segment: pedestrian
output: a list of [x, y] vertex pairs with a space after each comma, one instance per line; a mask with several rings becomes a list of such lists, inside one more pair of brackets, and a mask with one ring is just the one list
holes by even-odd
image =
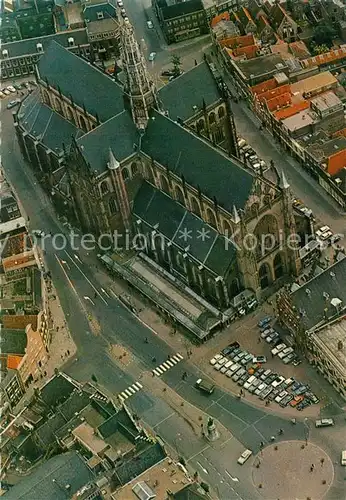
[[310, 468], [310, 472], [313, 472], [314, 468], [314, 464], [312, 464]]
[[261, 343], [261, 338], [259, 336], [257, 343]]
[[324, 458], [321, 458], [320, 463], [321, 461], [321, 466], [323, 466], [324, 462]]

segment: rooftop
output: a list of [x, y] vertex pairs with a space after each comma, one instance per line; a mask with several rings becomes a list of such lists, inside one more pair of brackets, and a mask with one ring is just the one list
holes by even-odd
[[322, 142], [320, 141], [310, 145], [306, 148], [309, 153], [318, 161], [322, 161], [339, 152], [346, 149], [346, 137], [340, 136], [333, 139]]
[[114, 493], [111, 497], [115, 500], [137, 500], [138, 496], [133, 491], [137, 484], [143, 482], [152, 490], [158, 499], [162, 499], [166, 497], [167, 491], [170, 490], [173, 494], [180, 490], [184, 486], [190, 483], [191, 480], [187, 478], [180, 468], [169, 458], [165, 458], [165, 459], [133, 480], [129, 483]]
[[346, 380], [346, 319], [333, 323], [322, 329], [314, 334], [314, 337], [318, 339], [323, 344], [325, 356], [329, 358], [339, 373], [343, 373]]
[[57, 455], [33, 469], [33, 472], [23, 478], [5, 494], [8, 500], [29, 500], [33, 499], [58, 500], [65, 500], [72, 497], [78, 490], [94, 478], [94, 476], [80, 455], [73, 451], [65, 454]]
[[[168, 111], [171, 119], [176, 120], [179, 118], [184, 121], [203, 110], [203, 100], [207, 107], [222, 99], [214, 78], [206, 62], [202, 62], [166, 85], [159, 90], [159, 98], [163, 104], [163, 108]], [[195, 111], [194, 106], [198, 106]], [[195, 91], [198, 86], [198, 92]]]
[[341, 100], [337, 97], [333, 91], [328, 91], [330, 92], [326, 92], [311, 100], [311, 104], [319, 111], [323, 113], [323, 112], [335, 107], [338, 106], [342, 108], [342, 104]]
[[344, 258], [325, 270], [316, 277], [306, 283], [297, 290], [291, 294], [293, 304], [302, 317], [302, 320], [307, 330], [311, 330], [324, 320], [324, 312], [327, 307], [327, 317], [333, 316], [335, 312], [331, 303], [332, 298], [337, 298], [341, 300], [344, 306], [346, 305], [346, 258]]
[[24, 355], [27, 344], [27, 337], [25, 329], [10, 329], [2, 327], [1, 330], [0, 343], [1, 353], [5, 354]]
[[308, 110], [303, 110], [289, 117], [282, 120], [282, 122], [287, 129], [291, 132], [297, 131], [303, 128], [316, 122], [318, 117], [312, 111]]
[[165, 19], [171, 19], [204, 10], [204, 6], [202, 0], [188, 0], [183, 2], [179, 2], [176, 0], [160, 0], [159, 4], [161, 8], [163, 17]]
[[[234, 205], [239, 209], [244, 207], [252, 189], [254, 180], [251, 174], [242, 168], [235, 159], [228, 158], [209, 144], [157, 111], [154, 111], [142, 140], [141, 147], [142, 151], [180, 177], [184, 177], [187, 182], [197, 189], [200, 188], [202, 192], [212, 200], [216, 198], [217, 202], [227, 210], [232, 211]], [[171, 138], [168, 142], [167, 137]]]
[[302, 62], [303, 67], [307, 67], [318, 66], [325, 64], [332, 63], [338, 60], [346, 58], [346, 46], [343, 46], [342, 48], [334, 50], [311, 57], [304, 60]]
[[287, 107], [274, 112], [275, 118], [278, 120], [283, 120], [292, 116], [302, 111], [309, 109], [310, 105], [309, 101], [303, 100], [296, 104], [293, 104]]
[[282, 56], [277, 54], [269, 54], [263, 56], [248, 60], [242, 61], [238, 61], [236, 64], [241, 72], [242, 72], [246, 79], [256, 78], [264, 75], [268, 75], [268, 77], [276, 72], [281, 72], [288, 68], [287, 67], [286, 63]]
[[329, 71], [326, 71], [310, 77], [306, 78], [295, 83], [291, 84], [291, 90], [292, 94], [300, 94], [304, 97], [306, 95], [317, 91], [321, 91], [325, 88], [332, 86], [336, 86], [338, 81]]
[[97, 455], [105, 451], [108, 446], [106, 442], [100, 438], [95, 434], [95, 430], [91, 426], [84, 422], [72, 430], [72, 435], [76, 437], [79, 442], [83, 445], [91, 452], [96, 455]]
[[[39, 61], [38, 66], [38, 73], [43, 75], [51, 86], [62, 92], [62, 94], [73, 100], [75, 104], [81, 107], [85, 106], [88, 112], [94, 117], [98, 116], [101, 121], [105, 121], [120, 113], [124, 109], [123, 92], [120, 86], [104, 73], [88, 62], [67, 50], [53, 40]], [[70, 76], [78, 74], [78, 85], [76, 85], [75, 79]], [[95, 90], [102, 89], [102, 92]]]
[[97, 34], [107, 32], [115, 31], [117, 30], [119, 26], [118, 22], [114, 19], [102, 19], [104, 20], [96, 21], [92, 21], [88, 23], [87, 24], [87, 30], [89, 34]]

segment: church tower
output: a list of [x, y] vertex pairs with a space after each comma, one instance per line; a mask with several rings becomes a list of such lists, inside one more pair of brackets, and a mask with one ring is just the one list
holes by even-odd
[[133, 119], [138, 129], [144, 131], [147, 125], [149, 118], [149, 111], [154, 106], [159, 110], [155, 87], [148, 74], [144, 57], [137, 42], [133, 28], [127, 18], [123, 19], [120, 14], [121, 24], [120, 32], [121, 36], [120, 40], [122, 67], [126, 78], [125, 83], [125, 91], [130, 101]]

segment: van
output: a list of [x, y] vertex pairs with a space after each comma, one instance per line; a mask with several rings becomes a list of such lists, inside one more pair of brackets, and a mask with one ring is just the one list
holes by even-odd
[[200, 390], [209, 394], [211, 394], [213, 393], [215, 389], [215, 385], [206, 381], [207, 380], [199, 379], [198, 379], [195, 384], [196, 388], [200, 389]]
[[342, 466], [346, 466], [346, 450], [344, 451], [342, 451], [341, 456], [341, 464]]
[[328, 419], [322, 419], [316, 420], [315, 424], [316, 428], [325, 427], [334, 426], [334, 420], [330, 418], [326, 418]]

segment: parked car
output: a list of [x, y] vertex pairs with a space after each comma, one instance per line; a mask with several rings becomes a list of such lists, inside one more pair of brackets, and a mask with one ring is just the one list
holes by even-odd
[[287, 407], [290, 402], [293, 398], [294, 397], [290, 394], [287, 395], [287, 396], [282, 399], [280, 403], [279, 403], [282, 408]]
[[239, 386], [243, 386], [247, 381], [250, 377], [251, 376], [247, 373], [243, 374], [240, 378], [237, 383]]
[[281, 359], [283, 359], [291, 353], [295, 352], [294, 351], [292, 347], [286, 347], [286, 348], [282, 350], [278, 353], [278, 357]]
[[271, 350], [272, 355], [276, 355], [286, 348], [287, 348], [286, 344], [282, 343], [283, 344], [280, 344], [275, 347]]
[[149, 55], [148, 60], [152, 62], [155, 60], [156, 56], [156, 52], [151, 52]]
[[281, 391], [275, 398], [275, 402], [280, 403], [282, 400], [283, 399], [288, 395], [288, 392], [284, 390], [285, 391]]
[[21, 101], [19, 100], [21, 99], [15, 99], [17, 100], [12, 100], [8, 102], [6, 107], [8, 108], [6, 109], [11, 109], [19, 105]]
[[261, 338], [264, 339], [271, 334], [274, 333], [275, 330], [271, 327], [264, 329], [261, 333]]
[[17, 90], [22, 90], [23, 86], [22, 84], [18, 83], [14, 84], [13, 83], [13, 87]]
[[293, 390], [292, 393], [294, 392], [295, 395], [302, 395], [309, 391], [309, 386], [305, 385], [301, 385], [299, 388], [294, 391]]
[[272, 392], [269, 394], [268, 399], [270, 401], [274, 401], [275, 397], [280, 393], [280, 389], [276, 389], [273, 387], [271, 388], [273, 389]]
[[295, 381], [293, 378], [289, 378], [285, 380], [283, 384], [283, 387], [286, 389], [293, 385]]
[[14, 86], [11, 85], [7, 87], [8, 88], [6, 89], [12, 93], [16, 93], [16, 90]]
[[251, 362], [253, 357], [252, 354], [248, 353], [246, 356], [241, 359], [241, 361], [240, 361], [243, 366], [247, 365], [250, 361]]
[[238, 459], [237, 462], [238, 464], [242, 465], [251, 457], [252, 453], [252, 451], [248, 449], [244, 451]]
[[223, 358], [222, 354], [216, 354], [212, 359], [211, 358], [209, 363], [213, 366], [218, 362], [218, 360], [222, 359]]
[[147, 27], [150, 29], [152, 29], [154, 26], [152, 21], [150, 20], [148, 20], [147, 23]]
[[283, 358], [283, 362], [284, 364], [288, 364], [292, 362], [295, 357], [295, 353], [293, 352], [292, 352], [287, 355], [287, 356]]
[[215, 368], [218, 372], [224, 364], [228, 362], [228, 358], [224, 357], [222, 357], [222, 358], [218, 360], [216, 364], [214, 366], [214, 370]]
[[279, 335], [280, 334], [274, 331], [273, 333], [272, 333], [265, 339], [267, 343], [274, 343], [279, 339], [280, 339]]
[[254, 363], [260, 363], [262, 364], [267, 362], [267, 358], [265, 356], [261, 355], [254, 357], [252, 361]]
[[269, 378], [269, 375], [273, 372], [269, 369], [267, 369], [267, 371], [266, 369], [262, 375], [261, 373], [260, 379], [263, 381], [265, 381], [268, 376]]
[[275, 388], [279, 387], [285, 380], [285, 377], [281, 376], [277, 377], [272, 383], [272, 386]]
[[248, 389], [248, 391], [252, 394], [254, 393], [256, 389], [261, 383], [261, 381], [260, 380], [256, 378], [255, 382], [254, 380], [253, 382]]
[[242, 138], [238, 140], [238, 145], [239, 149], [242, 149], [245, 145], [246, 147], [247, 143], [245, 139]]
[[1, 88], [1, 92], [6, 95], [7, 95], [7, 96], [11, 94], [11, 93], [7, 88], [3, 88], [2, 90]]
[[302, 411], [303, 410], [307, 407], [311, 405], [310, 401], [306, 399], [305, 399], [300, 403], [296, 407], [298, 411]]
[[227, 362], [221, 367], [220, 371], [221, 373], [225, 373], [230, 369], [233, 364], [233, 361], [229, 361]]
[[291, 399], [290, 406], [292, 407], [296, 407], [299, 403], [303, 401], [304, 397], [305, 396], [300, 395], [298, 396], [293, 396], [292, 401]]
[[271, 316], [267, 316], [263, 318], [258, 322], [258, 327], [261, 328], [262, 328], [267, 325], [269, 324], [272, 319], [272, 317]]
[[239, 348], [234, 349], [230, 354], [229, 356], [232, 360], [233, 359], [241, 352], [241, 349]]
[[253, 375], [248, 378], [248, 379], [244, 384], [244, 389], [248, 389], [251, 385], [256, 379], [257, 378]]
[[244, 368], [240, 368], [236, 373], [232, 375], [232, 379], [235, 383], [236, 382], [243, 376], [246, 371]]
[[6, 96], [1, 90], [0, 92], [0, 99], [2, 99], [6, 97]]
[[267, 386], [262, 392], [259, 397], [260, 397], [260, 400], [265, 400], [270, 394], [270, 393], [274, 391], [273, 387], [271, 386]]
[[254, 394], [259, 396], [262, 392], [262, 391], [268, 387], [264, 382], [261, 382], [256, 389], [254, 393]]

